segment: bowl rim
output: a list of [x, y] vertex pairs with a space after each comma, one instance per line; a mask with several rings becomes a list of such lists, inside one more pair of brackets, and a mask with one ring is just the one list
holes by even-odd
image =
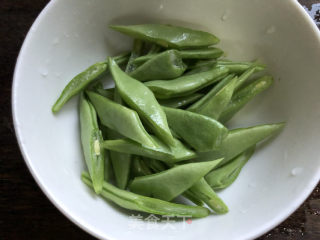
[[[22, 54], [26, 48], [26, 44], [31, 37], [31, 30], [41, 23], [42, 20], [54, 5], [58, 3], [58, 1], [49, 1], [37, 17], [30, 28], [24, 40], [16, 61], [13, 77], [11, 97], [11, 106], [14, 128], [17, 141], [25, 163], [35, 181], [45, 195], [56, 208], [67, 218], [81, 229], [95, 237], [101, 239], [117, 240], [117, 239], [107, 236], [93, 226], [88, 225], [83, 222], [75, 215], [66, 210], [63, 203], [58, 200], [42, 182], [30, 159], [25, 148], [25, 146], [21, 139], [21, 129], [18, 124], [18, 119], [16, 111], [16, 100], [17, 98], [15, 88], [16, 90], [18, 80], [17, 73], [22, 61]], [[319, 170], [317, 176], [311, 180], [303, 192], [288, 205], [285, 211], [278, 215], [268, 222], [265, 223], [258, 228], [243, 236], [242, 239], [254, 239], [261, 236], [280, 224], [296, 211], [301, 204], [307, 199], [317, 185], [320, 179], [320, 172]], [[317, 38], [320, 44], [320, 32], [317, 26], [300, 3], [296, 0], [290, 0], [291, 7], [301, 16], [308, 25], [313, 33], [315, 38]]]

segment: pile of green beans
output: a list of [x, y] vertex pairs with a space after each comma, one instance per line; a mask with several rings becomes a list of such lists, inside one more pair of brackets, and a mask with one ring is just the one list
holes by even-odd
[[[80, 94], [79, 109], [81, 143], [87, 170], [81, 174], [82, 181], [97, 194], [124, 208], [154, 214], [172, 216], [207, 217], [210, 213], [221, 214], [228, 212], [228, 207], [216, 192], [229, 186], [235, 181], [244, 166], [252, 156], [258, 143], [277, 134], [284, 127], [284, 123], [267, 124], [229, 130], [225, 124], [251, 100], [272, 85], [273, 77], [266, 75], [255, 78], [253, 74], [264, 70], [265, 66], [256, 62], [234, 62], [220, 58], [225, 52], [214, 46], [220, 40], [211, 33], [170, 25], [150, 24], [125, 26], [110, 26], [115, 30], [134, 38], [132, 50], [94, 64], [73, 78], [66, 86], [52, 108], [52, 112], [56, 113], [74, 96]], [[106, 89], [102, 86], [108, 73], [113, 77], [115, 87]], [[175, 203], [177, 196], [182, 196], [190, 201], [190, 205]]]

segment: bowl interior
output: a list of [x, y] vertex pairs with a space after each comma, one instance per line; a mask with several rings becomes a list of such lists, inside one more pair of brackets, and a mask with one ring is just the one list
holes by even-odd
[[[213, 236], [217, 239], [244, 239], [256, 237], [276, 225], [296, 209], [308, 195], [319, 179], [320, 153], [318, 145], [320, 134], [320, 106], [319, 93], [320, 85], [319, 76], [320, 38], [314, 27], [294, 1], [210, 0], [193, 1], [165, 0], [123, 0], [119, 1], [103, 0], [57, 0], [51, 2], [41, 14], [31, 29], [25, 41], [17, 63], [13, 88], [13, 106], [15, 126], [21, 149], [28, 166], [42, 189], [58, 208], [79, 225], [96, 236], [106, 239], [191, 239], [200, 238], [207, 239]], [[220, 36], [221, 42], [218, 46], [227, 51], [227, 57], [233, 60], [252, 60], [257, 59], [268, 65], [268, 72], [274, 76], [275, 80], [273, 87], [259, 96], [242, 110], [228, 126], [233, 127], [244, 127], [257, 124], [286, 121], [287, 125], [283, 132], [272, 141], [259, 148], [253, 157], [247, 164], [234, 184], [219, 194], [230, 208], [230, 212], [222, 216], [211, 216], [190, 222], [178, 221], [166, 224], [166, 218], [160, 218], [154, 227], [135, 219], [138, 213], [129, 213], [95, 196], [91, 192], [80, 180], [80, 173], [85, 168], [79, 141], [79, 124], [77, 112], [77, 98], [73, 99], [56, 115], [51, 114], [51, 107], [61, 90], [70, 79], [88, 66], [109, 56], [130, 48], [131, 39], [109, 29], [108, 25], [112, 23], [123, 24], [146, 23], [146, 22], [169, 23], [205, 30]]]

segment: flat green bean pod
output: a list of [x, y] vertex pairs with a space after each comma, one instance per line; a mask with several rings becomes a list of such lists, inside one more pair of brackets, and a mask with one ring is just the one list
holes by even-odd
[[121, 152], [152, 158], [163, 161], [166, 163], [173, 163], [185, 160], [192, 159], [196, 157], [196, 153], [186, 147], [179, 141], [175, 139], [175, 147], [169, 147], [164, 144], [160, 141], [154, 138], [158, 145], [157, 147], [150, 147], [144, 146], [140, 144], [129, 139], [108, 140], [103, 142], [103, 147], [110, 150], [115, 151]]
[[167, 80], [176, 78], [182, 75], [186, 68], [187, 67], [182, 60], [177, 50], [169, 50], [158, 54], [135, 69], [134, 71], [130, 72], [130, 76], [138, 80], [142, 81], [148, 81], [152, 80], [159, 79]]
[[255, 68], [257, 67], [253, 66], [249, 68], [240, 75], [236, 84], [235, 91], [236, 91], [243, 86], [243, 85], [250, 76], [255, 72], [256, 72]]
[[183, 140], [199, 152], [208, 151], [218, 148], [221, 143], [228, 133], [228, 129], [223, 126], [222, 124], [215, 120], [206, 116], [184, 110], [171, 108], [163, 107], [167, 116], [169, 125]]
[[80, 101], [80, 111], [79, 109], [80, 116], [81, 142], [85, 160], [88, 169], [93, 182], [94, 191], [99, 194], [102, 190], [102, 186], [104, 179], [104, 160], [105, 162], [104, 154], [104, 150], [100, 146], [103, 141], [102, 132], [99, 130], [96, 113], [94, 107], [85, 99], [84, 94], [81, 94]]
[[228, 68], [230, 73], [233, 73], [240, 74], [244, 72], [249, 69], [249, 68], [254, 67], [255, 71], [256, 72], [264, 70], [266, 66], [257, 62], [234, 62], [226, 60], [218, 60], [217, 62], [217, 66], [223, 66]]
[[243, 167], [251, 157], [253, 154], [255, 149], [255, 145], [239, 155], [223, 166], [219, 168], [215, 169], [205, 176], [205, 178], [208, 183], [214, 190], [218, 190], [226, 188], [232, 184], [236, 179], [240, 173], [240, 172]]
[[112, 101], [98, 94], [93, 92], [87, 91], [89, 98], [94, 106], [103, 125], [109, 127], [109, 128], [118, 132], [124, 136], [134, 140], [146, 146], [154, 147], [155, 145], [151, 136], [147, 133], [142, 124], [137, 113], [134, 111], [126, 107]]
[[232, 81], [235, 76], [234, 74], [230, 74], [227, 76], [212, 87], [212, 89], [200, 99], [196, 102], [187, 108], [188, 111], [196, 111], [200, 106], [205, 104], [208, 100], [215, 96], [222, 88], [230, 82]]
[[150, 175], [135, 178], [131, 183], [129, 187], [131, 191], [146, 196], [154, 197], [160, 199], [168, 201], [172, 200], [188, 189], [192, 186], [215, 167], [220, 163], [222, 159], [208, 162], [190, 163], [178, 165], [165, 171]]
[[[103, 182], [103, 187], [102, 191], [100, 195], [105, 198], [126, 209], [134, 210], [148, 213], [161, 215], [172, 216], [185, 216], [197, 218], [205, 217], [209, 215], [210, 211], [206, 208], [198, 206], [192, 206], [180, 204], [172, 203], [165, 201], [153, 198], [143, 196], [117, 188], [114, 186], [106, 182]], [[81, 177], [83, 182], [88, 186], [92, 188], [92, 182], [89, 175], [83, 172]]]
[[[148, 158], [149, 159], [144, 158], [144, 162], [139, 156], [135, 156], [133, 164], [133, 172], [135, 177], [142, 176], [144, 176], [152, 174], [151, 169], [156, 173], [161, 172], [167, 170], [167, 167], [161, 162], [157, 160]], [[187, 190], [181, 195], [184, 197], [188, 199], [196, 205], [201, 206], [203, 206], [203, 202], [196, 197], [191, 191]]]
[[[182, 59], [206, 59], [219, 58], [223, 53], [223, 52], [220, 48], [210, 48], [193, 49], [189, 50], [181, 50], [177, 51], [177, 52]], [[149, 60], [157, 56], [162, 53], [158, 53], [156, 54], [150, 54], [139, 57], [134, 60], [134, 63], [140, 65]], [[170, 51], [172, 50], [168, 50], [166, 51]]]
[[167, 121], [166, 116], [164, 112], [151, 90], [142, 83], [134, 79], [122, 71], [115, 62], [111, 59], [109, 59], [110, 70], [116, 84], [117, 89], [123, 100], [132, 108], [137, 111], [139, 115], [150, 127], [157, 137], [164, 141], [166, 143], [170, 145], [174, 145], [174, 140], [169, 128]]
[[241, 74], [250, 68], [254, 67], [255, 71], [256, 72], [264, 70], [266, 66], [257, 62], [235, 62], [228, 60], [220, 60], [212, 59], [210, 60], [201, 60], [194, 64], [188, 66], [188, 69], [191, 69], [191, 71], [187, 73], [189, 74], [193, 73], [192, 74], [204, 71], [214, 66], [223, 66], [228, 68], [230, 73]]
[[208, 152], [198, 153], [197, 161], [208, 161], [220, 158], [225, 158], [219, 165], [224, 165], [236, 156], [261, 141], [278, 133], [285, 125], [285, 123], [277, 123], [271, 124], [259, 125], [247, 128], [242, 128], [230, 130], [228, 135], [223, 141], [218, 150]]
[[190, 48], [198, 48], [205, 47], [216, 44], [220, 41], [218, 38], [212, 34], [202, 31], [195, 30], [187, 28], [169, 25], [159, 24], [142, 24], [140, 25], [130, 25], [126, 26], [116, 25], [111, 25], [110, 27], [115, 30], [132, 37], [146, 41], [155, 43], [162, 46], [166, 48], [170, 47], [171, 48], [183, 49]]
[[[90, 84], [94, 81], [100, 78], [106, 74], [108, 68], [108, 64], [104, 61], [105, 62], [99, 62], [91, 66], [73, 78], [65, 87], [59, 97], [55, 103], [52, 108], [52, 112], [55, 113], [59, 111], [67, 101], [75, 95], [79, 93], [83, 90]], [[115, 61], [119, 64], [124, 62], [127, 61], [128, 57], [128, 53], [126, 53], [115, 57]]]
[[194, 184], [190, 189], [190, 191], [202, 201], [206, 203], [215, 213], [219, 214], [223, 214], [228, 212], [229, 211], [227, 206], [223, 201], [214, 191], [207, 182], [204, 178], [202, 178]]
[[219, 119], [219, 118], [221, 114], [229, 103], [231, 99], [238, 80], [238, 77], [234, 77], [233, 79], [218, 91], [215, 95], [210, 98], [197, 108], [193, 111], [195, 112], [208, 117], [215, 119]]
[[273, 78], [270, 76], [265, 76], [258, 79], [242, 89], [237, 92], [232, 98], [230, 102], [225, 108], [221, 114], [219, 118], [219, 121], [224, 123], [231, 119], [237, 112], [241, 109], [252, 99], [257, 95], [271, 86], [273, 82]]
[[193, 93], [209, 85], [222, 79], [228, 73], [228, 69], [223, 67], [217, 67], [219, 68], [214, 68], [208, 71], [195, 74], [191, 75], [183, 76], [170, 81], [158, 80], [146, 82], [145, 85], [149, 87], [153, 91], [155, 95], [158, 99], [167, 99], [176, 97], [185, 96]]

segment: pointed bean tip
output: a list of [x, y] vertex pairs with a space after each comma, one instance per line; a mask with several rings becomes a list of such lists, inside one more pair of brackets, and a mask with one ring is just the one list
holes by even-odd
[[285, 127], [286, 123], [285, 121], [278, 123], [279, 128], [281, 129]]
[[55, 114], [59, 111], [59, 108], [55, 105], [53, 105], [51, 109], [52, 113]]
[[115, 30], [119, 28], [120, 26], [119, 25], [109, 24], [108, 27]]
[[95, 183], [94, 181], [93, 186], [93, 188], [95, 192], [95, 193], [99, 195], [102, 191], [102, 186], [103, 188], [102, 182], [101, 184], [99, 183]]

